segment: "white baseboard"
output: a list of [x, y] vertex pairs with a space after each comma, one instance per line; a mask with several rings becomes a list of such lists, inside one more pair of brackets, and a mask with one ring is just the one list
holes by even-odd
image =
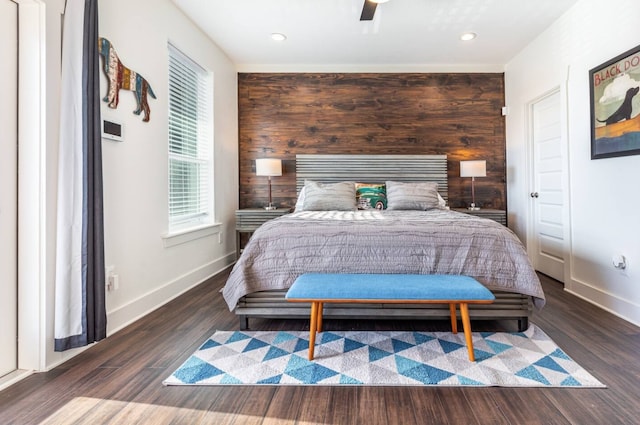
[[221, 272], [234, 263], [235, 259], [235, 253], [231, 253], [214, 261], [197, 268], [134, 300], [107, 313], [107, 335], [109, 336], [148, 314], [187, 291], [195, 287], [211, 277]]
[[599, 307], [606, 311], [635, 325], [640, 327], [640, 306], [627, 300], [621, 298], [613, 294], [606, 292], [587, 283], [572, 278], [570, 284], [565, 286], [565, 291]]
[[[235, 263], [235, 252], [199, 267], [132, 301], [114, 310], [107, 312], [107, 336], [111, 336], [118, 331], [167, 303], [187, 291], [193, 288], [215, 275], [223, 271]], [[56, 351], [54, 358], [50, 358], [44, 370], [37, 372], [44, 372], [49, 371], [67, 361], [91, 347], [96, 343], [59, 353]], [[0, 381], [0, 390], [24, 378], [34, 372], [23, 370]]]

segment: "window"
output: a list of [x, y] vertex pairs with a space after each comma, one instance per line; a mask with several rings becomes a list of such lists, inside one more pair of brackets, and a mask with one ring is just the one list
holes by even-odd
[[169, 231], [177, 231], [212, 223], [213, 219], [213, 115], [211, 106], [212, 92], [211, 75], [201, 67], [171, 45], [169, 45], [169, 112], [168, 116], [169, 180]]

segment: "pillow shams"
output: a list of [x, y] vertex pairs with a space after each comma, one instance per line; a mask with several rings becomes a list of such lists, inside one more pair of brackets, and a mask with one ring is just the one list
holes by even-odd
[[438, 187], [437, 183], [431, 182], [408, 183], [389, 181], [386, 182], [388, 210], [425, 210], [439, 208], [439, 202], [437, 189]]
[[331, 210], [344, 211], [357, 210], [355, 184], [352, 182], [344, 182], [329, 184], [325, 184], [306, 180], [304, 188], [305, 193], [303, 203], [303, 210], [308, 211], [327, 211]]

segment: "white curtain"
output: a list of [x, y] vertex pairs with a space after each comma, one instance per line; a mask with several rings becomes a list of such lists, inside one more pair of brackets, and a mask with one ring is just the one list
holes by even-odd
[[97, 0], [67, 0], [64, 18], [62, 60], [62, 80], [59, 159], [55, 299], [55, 350], [61, 351], [89, 344], [106, 337], [105, 289], [102, 205], [102, 182], [99, 85], [97, 41]]

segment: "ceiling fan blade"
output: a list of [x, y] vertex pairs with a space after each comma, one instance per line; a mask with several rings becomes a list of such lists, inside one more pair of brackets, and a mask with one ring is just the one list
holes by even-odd
[[365, 0], [362, 11], [360, 19], [360, 21], [368, 21], [373, 20], [377, 6], [378, 4], [373, 2], [369, 0]]

